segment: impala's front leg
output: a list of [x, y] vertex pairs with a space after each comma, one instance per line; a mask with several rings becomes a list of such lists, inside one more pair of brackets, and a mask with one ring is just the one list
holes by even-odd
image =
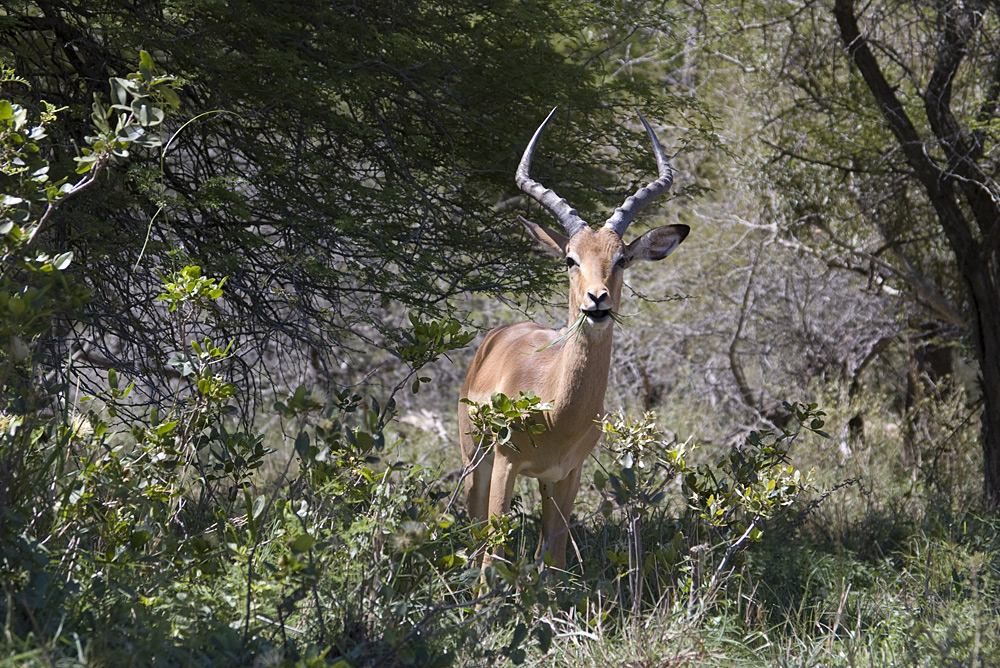
[[536, 560], [544, 549], [552, 556], [555, 567], [566, 570], [566, 551], [569, 534], [569, 520], [575, 498], [578, 492], [582, 470], [582, 466], [575, 469], [564, 479], [555, 483], [538, 481], [542, 498], [542, 528], [539, 545], [536, 551]]
[[[489, 516], [489, 506], [492, 469], [492, 458], [485, 458], [466, 476], [465, 485], [467, 507], [470, 517], [476, 522], [485, 522]], [[466, 466], [472, 466], [476, 462], [467, 462]]]
[[[495, 453], [489, 491], [489, 518], [500, 517], [509, 512], [518, 468], [514, 462], [504, 456], [499, 451]], [[496, 556], [501, 556], [503, 547], [499, 546], [495, 551], [487, 552], [483, 560], [483, 567], [489, 566]]]

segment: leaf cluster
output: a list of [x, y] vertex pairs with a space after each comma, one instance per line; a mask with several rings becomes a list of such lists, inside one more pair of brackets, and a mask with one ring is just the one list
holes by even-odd
[[553, 405], [549, 402], [544, 402], [532, 392], [520, 392], [515, 400], [500, 392], [493, 392], [489, 403], [480, 404], [464, 398], [461, 402], [469, 405], [469, 416], [478, 436], [480, 443], [479, 448], [490, 452], [495, 445], [503, 445], [516, 451], [520, 449], [512, 440], [514, 433], [523, 433], [530, 439], [546, 430], [543, 417], [539, 419], [543, 412], [553, 410]]
[[[631, 518], [644, 518], [666, 501], [668, 485], [680, 480], [680, 490], [697, 520], [694, 533], [723, 552], [718, 567], [720, 571], [738, 550], [746, 548], [747, 541], [757, 542], [763, 537], [766, 523], [792, 504], [809, 484], [809, 478], [787, 461], [790, 447], [802, 428], [828, 439], [822, 430], [824, 414], [815, 404], [784, 403], [798, 426], [793, 430], [751, 432], [744, 443], [732, 446], [715, 464], [690, 462], [692, 447], [688, 444], [665, 441], [655, 425], [655, 415], [647, 412], [640, 420], [617, 413], [604, 418], [600, 426], [609, 439], [608, 447], [616, 456], [618, 467], [614, 472], [595, 471], [594, 485], [611, 503], [604, 509], [609, 514], [613, 508], [624, 509]], [[672, 544], [640, 559], [647, 575], [658, 562], [671, 569], [679, 563], [679, 546]], [[626, 564], [635, 563], [636, 555], [627, 553], [611, 553], [612, 560]], [[685, 541], [683, 533], [678, 530], [674, 541]]]

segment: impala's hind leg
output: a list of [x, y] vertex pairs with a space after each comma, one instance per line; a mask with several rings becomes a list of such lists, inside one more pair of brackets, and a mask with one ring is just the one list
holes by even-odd
[[555, 483], [539, 481], [539, 486], [542, 498], [542, 513], [541, 534], [535, 558], [541, 556], [543, 549], [552, 556], [555, 568], [566, 569], [566, 551], [569, 534], [568, 522], [579, 487], [582, 467], [577, 467], [564, 479]]

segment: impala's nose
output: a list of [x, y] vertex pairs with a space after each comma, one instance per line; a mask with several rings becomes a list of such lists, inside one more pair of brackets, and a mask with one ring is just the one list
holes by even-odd
[[603, 323], [610, 319], [612, 308], [611, 298], [609, 292], [605, 289], [595, 291], [587, 290], [587, 297], [581, 309], [591, 323]]

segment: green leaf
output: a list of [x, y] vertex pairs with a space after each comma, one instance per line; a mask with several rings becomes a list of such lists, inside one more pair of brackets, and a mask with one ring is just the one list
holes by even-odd
[[27, 110], [18, 105], [13, 107], [13, 113], [12, 118], [15, 129], [19, 131], [24, 125], [27, 119]]
[[359, 450], [363, 452], [367, 452], [371, 450], [375, 443], [372, 435], [367, 432], [360, 430], [355, 430], [353, 433], [355, 441]]
[[529, 631], [527, 627], [523, 622], [519, 622], [516, 626], [511, 640], [509, 645], [509, 649], [514, 649], [520, 646], [521, 644], [528, 635]]
[[175, 109], [179, 108], [181, 103], [180, 97], [172, 87], [164, 86], [157, 89], [157, 90], [163, 97], [165, 102], [171, 107]]
[[156, 433], [161, 436], [165, 435], [173, 431], [178, 423], [174, 420], [161, 423], [156, 429]]
[[679, 552], [684, 549], [684, 536], [683, 532], [679, 531], [674, 535], [674, 538], [672, 540], [672, 547]]
[[303, 553], [308, 551], [312, 548], [316, 541], [314, 536], [307, 534], [301, 534], [291, 541], [290, 546], [293, 551], [297, 553]]
[[150, 54], [144, 50], [140, 50], [140, 60], [139, 71], [140, 75], [145, 82], [152, 82], [155, 74], [155, 64]]
[[145, 100], [135, 100], [132, 105], [132, 110], [141, 126], [145, 126], [156, 125], [162, 122], [164, 115], [163, 111], [150, 105]]
[[295, 440], [294, 446], [296, 451], [299, 455], [304, 457], [308, 454], [310, 445], [310, 437], [308, 433], [304, 431], [300, 431]]
[[148, 133], [133, 141], [133, 144], [145, 148], [155, 148], [162, 145], [162, 140], [160, 135]]
[[[110, 82], [112, 90], [112, 103], [120, 105], [127, 106], [129, 97], [128, 91], [133, 89], [133, 84], [126, 79], [118, 78], [112, 78]], [[100, 115], [104, 116], [103, 108]], [[95, 114], [97, 110], [95, 104]]]
[[61, 271], [67, 268], [70, 264], [73, 258], [73, 252], [69, 251], [61, 254], [52, 260], [52, 264], [54, 268]]
[[116, 134], [116, 138], [122, 142], [132, 142], [138, 139], [144, 135], [145, 131], [142, 127], [135, 125], [128, 125]]
[[534, 632], [537, 637], [540, 651], [544, 654], [550, 649], [553, 638], [553, 631], [551, 626], [546, 622], [542, 622], [537, 626], [535, 627]]
[[253, 505], [251, 514], [251, 518], [255, 520], [259, 518], [263, 512], [266, 504], [266, 495], [259, 495], [255, 500]]

